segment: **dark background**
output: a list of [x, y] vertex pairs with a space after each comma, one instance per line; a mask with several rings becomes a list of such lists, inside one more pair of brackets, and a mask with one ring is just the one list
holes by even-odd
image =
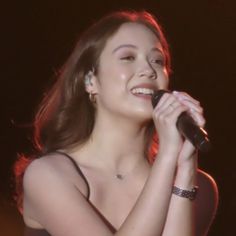
[[2, 2], [0, 6], [1, 14], [0, 54], [1, 66], [1, 129], [0, 136], [1, 140], [0, 171], [0, 224], [2, 235], [17, 236], [22, 235], [23, 227], [23, 221], [12, 200], [13, 189], [13, 181], [12, 166], [18, 153], [29, 152], [33, 149], [30, 141], [31, 131], [31, 123], [36, 107], [39, 102], [45, 88], [52, 83], [54, 74], [67, 58], [80, 32], [85, 29], [99, 18], [112, 10], [123, 9], [147, 9], [157, 16], [163, 27], [170, 45], [173, 59], [173, 66], [172, 85], [175, 89], [186, 91], [199, 100], [204, 108], [207, 121], [207, 128], [213, 144], [213, 148], [210, 153], [200, 155], [200, 167], [214, 177], [218, 184], [220, 193], [220, 203], [216, 218], [209, 234], [211, 236], [231, 236], [236, 235], [235, 225], [236, 199], [235, 184], [236, 186], [235, 157], [233, 134], [235, 130], [235, 84], [236, 74], [235, 70], [236, 46], [236, 4], [234, 0], [226, 0], [176, 1], [172, 0], [120, 1], [83, 1], [77, 0], [71, 1], [50, 0], [46, 1], [14, 1]]

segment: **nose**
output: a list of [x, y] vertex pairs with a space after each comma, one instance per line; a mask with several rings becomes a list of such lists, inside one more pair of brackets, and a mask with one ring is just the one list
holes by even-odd
[[142, 67], [139, 72], [139, 76], [142, 77], [148, 78], [153, 80], [157, 79], [157, 74], [156, 72], [150, 64], [151, 63], [147, 62], [146, 61], [145, 66]]

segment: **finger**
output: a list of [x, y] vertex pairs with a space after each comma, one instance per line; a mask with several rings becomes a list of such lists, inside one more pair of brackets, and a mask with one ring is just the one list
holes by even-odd
[[192, 97], [188, 94], [184, 92], [173, 91], [173, 95], [176, 96], [177, 99], [179, 99], [179, 101], [186, 101], [184, 100], [190, 101], [195, 104], [198, 105], [200, 105], [200, 102]]
[[176, 102], [179, 103], [177, 99], [171, 94], [165, 94], [162, 96], [166, 96], [163, 99], [163, 101], [161, 98], [160, 103], [156, 108], [156, 111], [157, 109], [160, 113], [163, 110], [167, 109], [170, 105], [174, 108], [177, 105], [175, 104]]
[[188, 107], [185, 106], [180, 103], [176, 104], [175, 108], [171, 107], [173, 106], [169, 106], [165, 109], [160, 110], [156, 115], [155, 113], [156, 118], [161, 120], [164, 121], [164, 120], [169, 123], [176, 123], [178, 116], [183, 112], [188, 110]]
[[197, 124], [198, 126], [203, 127], [204, 127], [206, 122], [204, 116], [203, 118], [202, 114], [194, 110], [189, 110], [191, 111], [188, 111], [191, 116]]
[[155, 108], [155, 109], [159, 109], [161, 106], [162, 108], [162, 106], [165, 102], [168, 98], [169, 100], [170, 94], [171, 93], [164, 93], [163, 95], [157, 104]]
[[183, 101], [179, 101], [190, 109], [188, 110], [193, 110], [200, 113], [201, 114], [203, 114], [203, 108], [199, 105], [195, 103], [194, 104], [192, 100], [181, 100]]
[[188, 109], [189, 108], [184, 105], [180, 103], [176, 104], [176, 107], [174, 108], [170, 106], [170, 110], [169, 108], [166, 113], [167, 116], [175, 118], [177, 121], [177, 119], [181, 113], [188, 110]]

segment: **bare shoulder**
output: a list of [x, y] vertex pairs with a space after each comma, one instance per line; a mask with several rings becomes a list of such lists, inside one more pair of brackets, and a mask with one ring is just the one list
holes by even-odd
[[83, 193], [84, 192], [83, 190], [86, 185], [83, 178], [81, 178], [80, 174], [79, 176], [74, 166], [69, 159], [59, 154], [49, 154], [37, 159], [36, 159], [30, 163], [25, 172], [23, 182], [24, 188], [30, 188], [37, 185], [39, 187], [41, 182], [41, 184], [46, 184], [46, 185], [50, 184], [50, 181], [56, 181], [60, 180], [63, 183], [71, 183], [76, 185], [80, 190], [81, 188]]
[[67, 198], [76, 194], [81, 194], [81, 197], [86, 196], [88, 191], [87, 186], [84, 181], [82, 177], [77, 173], [73, 165], [69, 159], [56, 154], [50, 154], [34, 160], [29, 165], [26, 169], [23, 180], [24, 201], [23, 212], [25, 222], [28, 226], [33, 227], [39, 228], [43, 225], [40, 221], [40, 217], [41, 211], [49, 206], [53, 206], [53, 204], [59, 204], [58, 196], [60, 195], [60, 199]]
[[26, 225], [32, 228], [41, 228], [46, 229], [49, 234], [52, 235], [64, 236], [91, 235], [112, 235], [110, 230], [91, 205], [85, 196], [86, 190], [86, 185], [83, 179], [79, 176], [70, 160], [57, 154], [43, 157], [32, 162], [26, 170], [24, 178], [24, 195], [23, 214]]
[[198, 170], [197, 181], [197, 183], [199, 187], [198, 194], [196, 200], [196, 219], [197, 223], [196, 228], [197, 232], [196, 235], [205, 235], [213, 221], [217, 211], [218, 203], [219, 199], [218, 188], [216, 183], [212, 176], [211, 176], [207, 173], [201, 170]]
[[26, 169], [24, 175], [23, 182], [24, 192], [26, 195], [29, 191], [34, 190], [34, 186], [36, 188], [40, 187], [41, 183], [45, 184], [45, 183], [49, 184], [50, 180], [50, 179], [58, 177], [60, 178], [58, 174], [59, 170], [58, 169], [54, 164], [58, 165], [56, 161], [56, 157], [51, 156], [47, 155], [38, 159], [33, 160]]
[[25, 183], [27, 184], [30, 179], [38, 180], [36, 178], [43, 177], [39, 179], [45, 178], [44, 177], [44, 176], [49, 174], [52, 175], [57, 173], [57, 169], [55, 165], [55, 164], [58, 165], [56, 159], [58, 158], [55, 156], [47, 155], [40, 158], [33, 160], [26, 169], [24, 175], [24, 185]]

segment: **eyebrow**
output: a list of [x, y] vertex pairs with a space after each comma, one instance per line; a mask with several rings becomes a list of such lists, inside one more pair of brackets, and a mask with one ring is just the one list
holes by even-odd
[[[114, 53], [120, 49], [123, 48], [130, 48], [137, 49], [137, 46], [136, 46], [132, 44], [123, 44], [115, 48], [112, 52], [113, 53]], [[163, 54], [163, 50], [159, 49], [158, 47], [155, 47], [150, 50], [152, 51], [156, 51], [161, 53], [162, 54]]]
[[137, 46], [130, 44], [123, 44], [115, 48], [115, 49], [111, 52], [114, 53], [120, 49], [123, 48], [132, 48], [137, 49]]
[[164, 54], [163, 50], [157, 47], [155, 47], [150, 50], [152, 51], [156, 51], [162, 54]]

